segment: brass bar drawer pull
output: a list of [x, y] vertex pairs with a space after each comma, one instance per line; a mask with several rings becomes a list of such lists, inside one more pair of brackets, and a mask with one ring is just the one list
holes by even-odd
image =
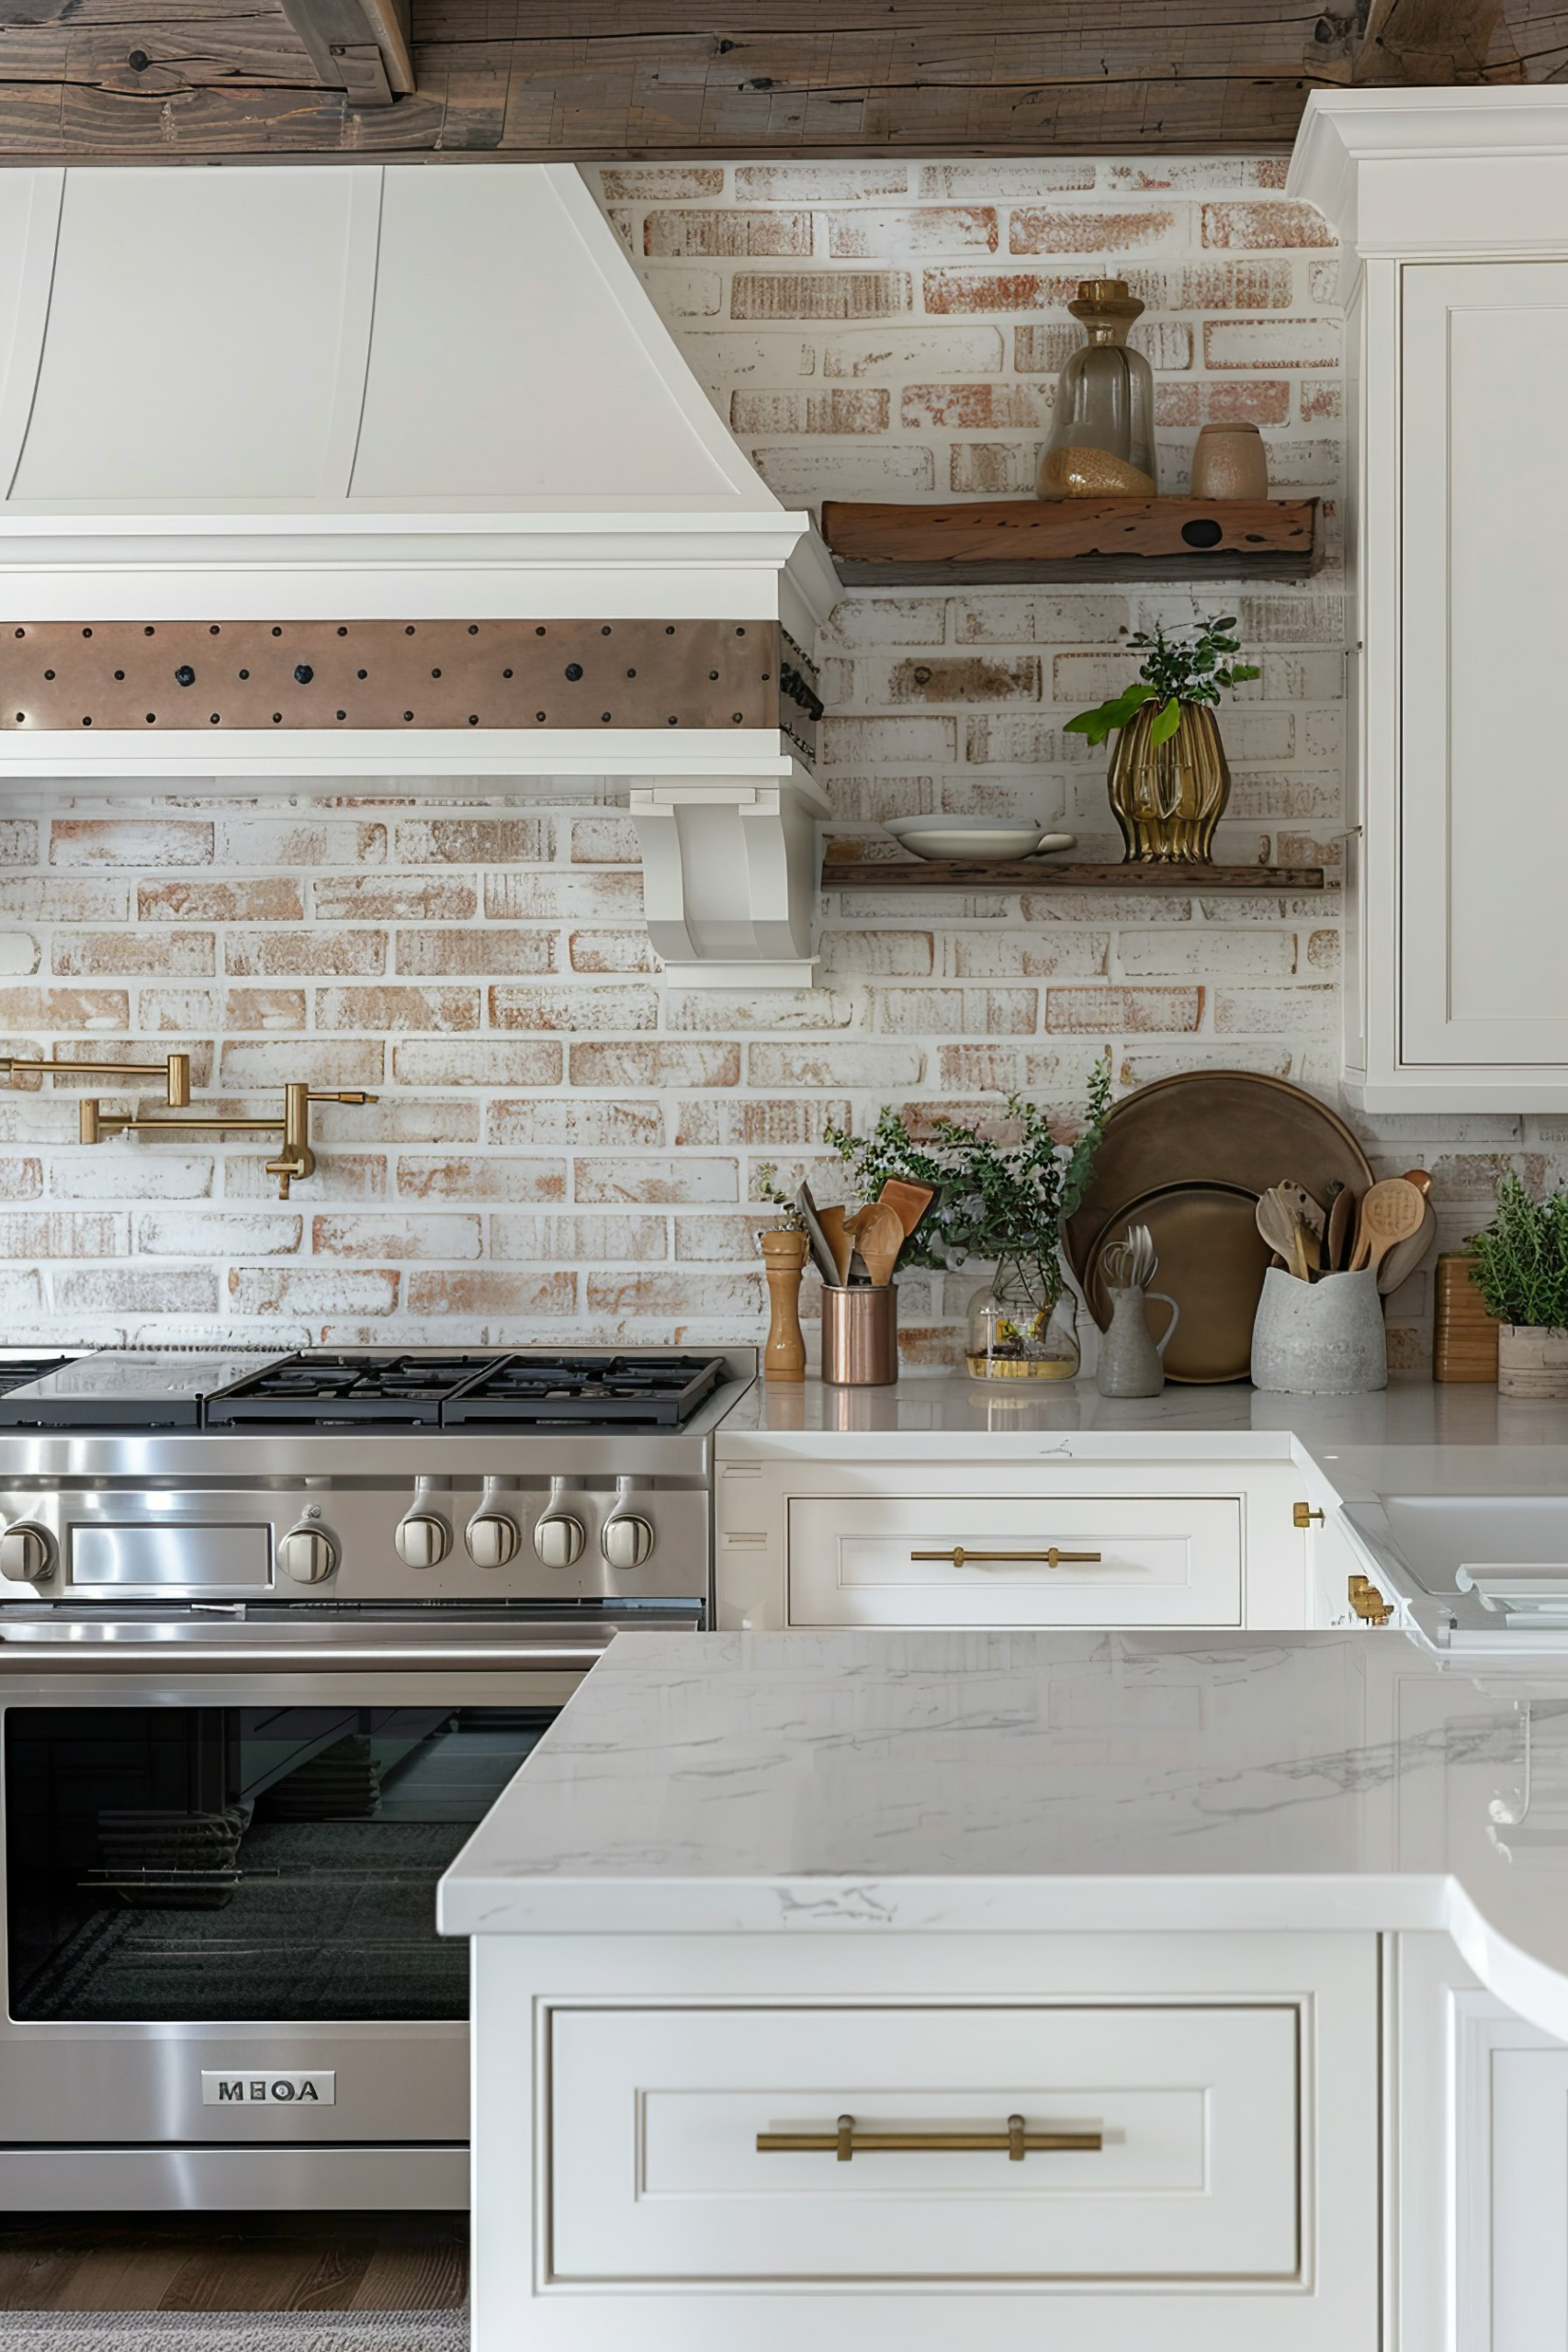
[[957, 1545], [948, 1550], [915, 1550], [908, 1555], [914, 1563], [944, 1561], [960, 1569], [971, 1564], [1014, 1563], [1043, 1563], [1053, 1569], [1065, 1563], [1100, 1563], [1103, 1555], [1097, 1551], [1066, 1551], [1054, 1545], [1043, 1551], [1017, 1550], [978, 1551]]
[[1103, 2139], [1100, 2132], [1028, 2132], [1021, 2115], [1010, 2115], [1005, 2130], [995, 2132], [857, 2132], [853, 2116], [840, 2115], [834, 2132], [758, 2132], [755, 2142], [758, 2153], [829, 2153], [845, 2164], [858, 2153], [958, 2152], [1006, 2153], [1010, 2161], [1021, 2162], [1028, 2154], [1050, 2152], [1100, 2152]]

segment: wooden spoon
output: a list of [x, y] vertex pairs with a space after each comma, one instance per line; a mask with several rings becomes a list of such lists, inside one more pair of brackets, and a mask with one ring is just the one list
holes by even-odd
[[1325, 1233], [1325, 1263], [1327, 1272], [1344, 1270], [1356, 1207], [1356, 1198], [1348, 1187], [1342, 1187], [1336, 1194], [1329, 1209]]
[[846, 1226], [845, 1211], [841, 1204], [821, 1209], [818, 1213], [818, 1226], [835, 1264], [838, 1286], [846, 1285], [849, 1280], [852, 1246]]
[[1403, 1181], [1415, 1186], [1422, 1194], [1425, 1199], [1430, 1197], [1432, 1180], [1429, 1172], [1422, 1168], [1404, 1171]]
[[1396, 1244], [1414, 1237], [1420, 1229], [1427, 1213], [1427, 1202], [1417, 1187], [1402, 1177], [1375, 1182], [1362, 1199], [1355, 1245], [1350, 1259], [1351, 1271], [1370, 1268], [1376, 1273], [1385, 1254]]
[[1290, 1210], [1302, 1225], [1321, 1237], [1325, 1229], [1325, 1213], [1323, 1204], [1302, 1184], [1288, 1180], [1272, 1188], [1275, 1194]]
[[[886, 1286], [892, 1280], [897, 1258], [907, 1238], [900, 1215], [893, 1205], [880, 1202], [862, 1210], [852, 1223], [854, 1246], [864, 1262], [874, 1286]], [[852, 1221], [846, 1221], [846, 1231], [850, 1231]]]

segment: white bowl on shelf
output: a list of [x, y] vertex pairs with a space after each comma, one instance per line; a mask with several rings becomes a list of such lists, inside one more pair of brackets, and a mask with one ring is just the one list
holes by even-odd
[[985, 816], [924, 816], [887, 820], [885, 828], [908, 853], [925, 860], [1005, 863], [1076, 846], [1075, 834], [1047, 831], [1038, 823]]

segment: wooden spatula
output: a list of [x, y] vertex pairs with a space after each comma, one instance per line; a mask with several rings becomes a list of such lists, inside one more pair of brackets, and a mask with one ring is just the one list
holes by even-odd
[[818, 1225], [837, 1270], [837, 1283], [840, 1287], [848, 1283], [852, 1244], [846, 1227], [845, 1210], [840, 1204], [819, 1209], [818, 1213]]
[[853, 1220], [846, 1220], [846, 1232], [852, 1230], [854, 1246], [863, 1260], [874, 1286], [885, 1286], [891, 1282], [898, 1255], [907, 1238], [899, 1213], [892, 1204], [881, 1201], [861, 1211]]
[[933, 1189], [902, 1180], [889, 1179], [884, 1182], [877, 1204], [891, 1207], [899, 1217], [903, 1233], [906, 1238], [912, 1234], [935, 1196]]
[[1340, 1187], [1330, 1205], [1325, 1233], [1325, 1261], [1327, 1272], [1345, 1270], [1357, 1204], [1355, 1196], [1348, 1187]]

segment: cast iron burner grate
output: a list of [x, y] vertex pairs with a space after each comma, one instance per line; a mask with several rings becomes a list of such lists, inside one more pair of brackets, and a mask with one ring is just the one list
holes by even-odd
[[321, 1354], [284, 1358], [206, 1398], [205, 1423], [209, 1430], [261, 1423], [283, 1423], [313, 1428], [389, 1423], [410, 1428], [439, 1428], [443, 1400], [497, 1358], [389, 1354], [382, 1356]]
[[581, 1358], [514, 1353], [481, 1356], [311, 1354], [285, 1358], [207, 1397], [205, 1418], [209, 1430], [270, 1424], [318, 1429], [375, 1425], [421, 1428], [638, 1426], [679, 1429], [719, 1383], [726, 1371], [723, 1358], [677, 1357]]
[[586, 1359], [510, 1356], [492, 1365], [444, 1404], [442, 1419], [444, 1428], [497, 1424], [570, 1425], [612, 1424], [678, 1429], [722, 1380], [726, 1368], [723, 1359], [700, 1357]]

